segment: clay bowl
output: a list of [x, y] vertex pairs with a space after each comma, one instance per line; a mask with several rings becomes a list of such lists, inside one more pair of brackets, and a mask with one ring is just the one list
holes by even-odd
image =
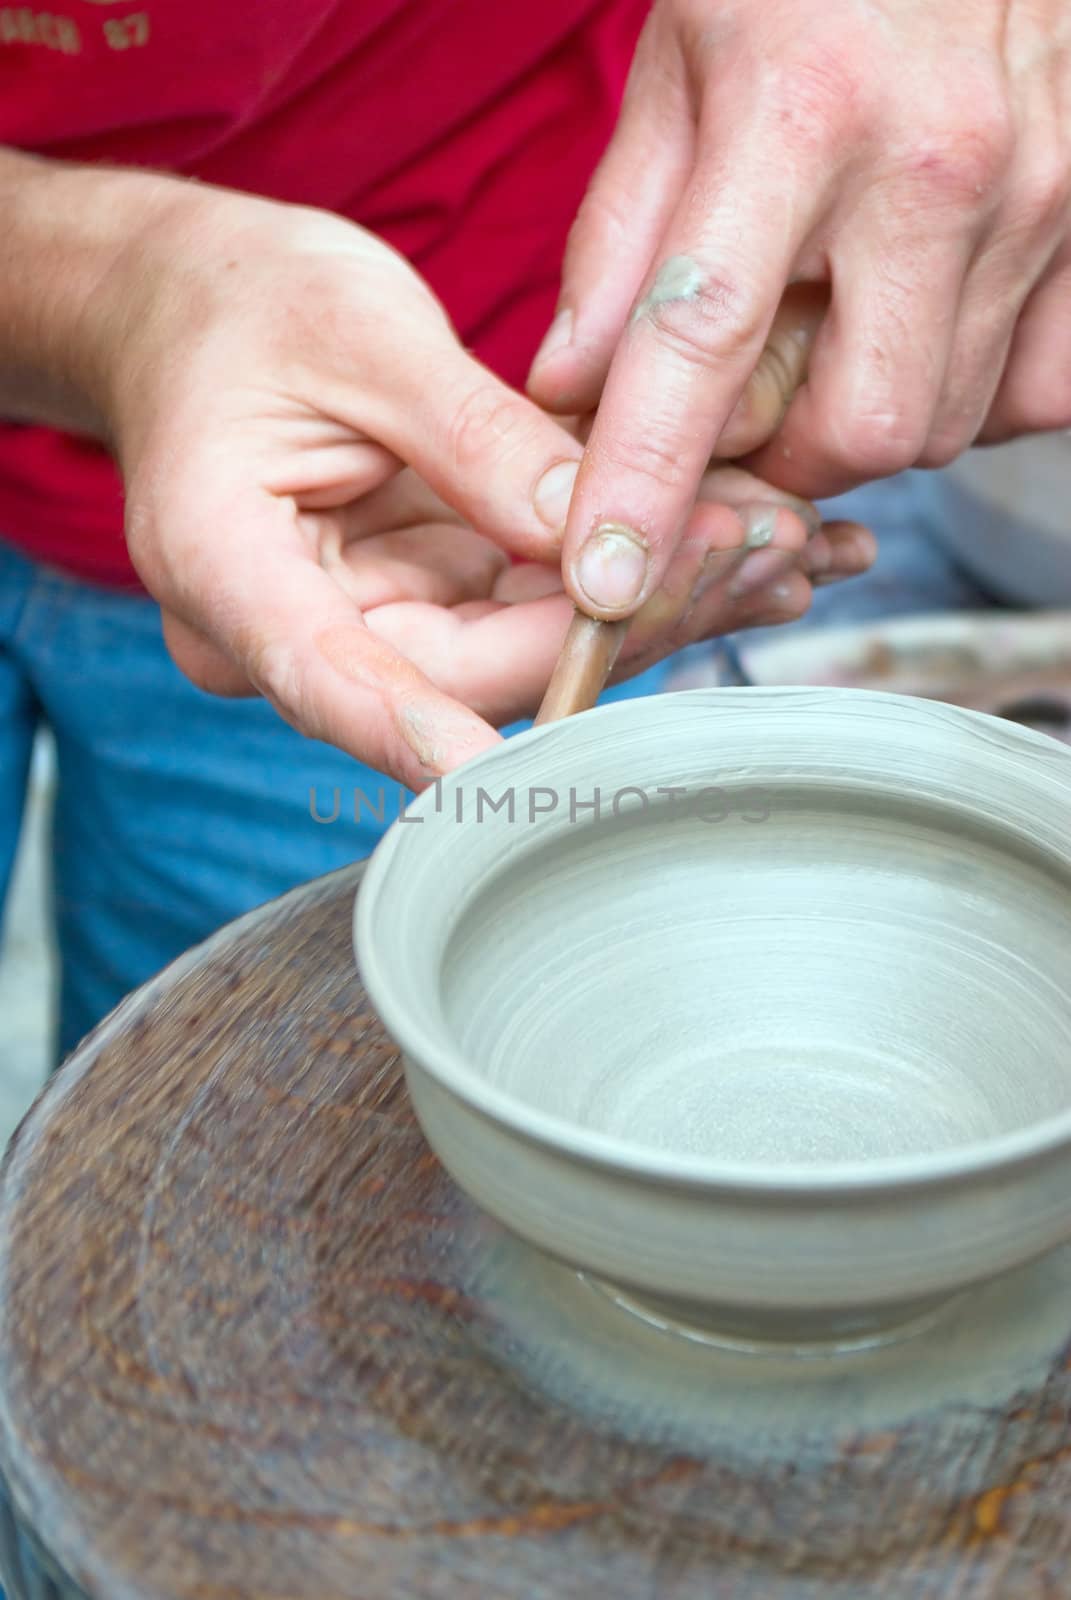
[[458, 1183], [509, 1229], [586, 1274], [633, 1312], [694, 1337], [803, 1348], [873, 1343], [923, 1325], [947, 1299], [1071, 1237], [1071, 750], [1041, 735], [970, 710], [855, 689], [703, 689], [606, 707], [510, 740], [420, 797], [376, 850], [359, 895], [354, 932], [363, 983], [404, 1057], [412, 1100], [428, 1139]]

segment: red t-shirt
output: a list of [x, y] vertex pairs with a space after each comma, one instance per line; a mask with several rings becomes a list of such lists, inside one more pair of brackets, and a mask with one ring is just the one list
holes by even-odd
[[[415, 264], [443, 300], [465, 343], [509, 382], [520, 384], [553, 310], [565, 234], [614, 122], [627, 68], [648, 0], [227, 0], [53, 0], [57, 11], [0, 3], [0, 143], [60, 159], [148, 166], [341, 213], [387, 239]], [[44, 428], [0, 423], [0, 537], [52, 564], [110, 585], [135, 584], [123, 543], [121, 486], [110, 458], [93, 444]]]

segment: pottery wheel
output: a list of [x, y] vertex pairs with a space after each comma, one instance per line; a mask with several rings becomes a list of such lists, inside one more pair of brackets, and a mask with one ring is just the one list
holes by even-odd
[[[399, 1063], [356, 981], [349, 942], [358, 868], [315, 883], [233, 926], [131, 999], [70, 1061], [23, 1125], [7, 1161], [0, 1204], [0, 1457], [17, 1518], [65, 1595], [111, 1600], [689, 1600], [855, 1597], [1028, 1600], [1071, 1594], [1071, 1378], [1064, 1359], [1071, 1328], [1071, 1270], [1057, 1264], [987, 1309], [982, 1299], [944, 1339], [980, 1339], [976, 1379], [940, 1370], [940, 1343], [893, 1355], [872, 1381], [850, 1368], [763, 1370], [763, 1356], [720, 1357], [644, 1327], [574, 1276], [509, 1242], [460, 1195], [429, 1153], [409, 1110]], [[672, 1390], [690, 1370], [695, 1416], [673, 1410]], [[984, 1342], [1003, 1318], [1001, 1352]]]

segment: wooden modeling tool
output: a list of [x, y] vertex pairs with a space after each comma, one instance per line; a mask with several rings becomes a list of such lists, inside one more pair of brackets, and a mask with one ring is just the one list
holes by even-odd
[[535, 721], [536, 725], [561, 719], [594, 706], [616, 661], [631, 619], [609, 622], [593, 618], [577, 610], [570, 625], [563, 647]]

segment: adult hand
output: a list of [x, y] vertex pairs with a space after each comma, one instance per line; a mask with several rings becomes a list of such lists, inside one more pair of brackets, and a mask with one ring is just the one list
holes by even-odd
[[943, 465], [980, 436], [1071, 424], [1071, 260], [1068, 249], [1071, 7], [1060, 0], [743, 0], [657, 0], [638, 50], [619, 126], [579, 214], [567, 251], [560, 311], [530, 378], [530, 393], [549, 409], [599, 408], [570, 512], [565, 547], [567, 585], [583, 609], [608, 618], [631, 614], [658, 587], [679, 539], [698, 481], [771, 334], [787, 285], [828, 284], [831, 301], [814, 344], [807, 377], [774, 435], [750, 464], [782, 487], [816, 498], [915, 464]]
[[[546, 687], [574, 608], [563, 587], [560, 567], [534, 562], [511, 563], [498, 545], [478, 534], [409, 469], [340, 514], [320, 520], [318, 562], [356, 609], [374, 641], [420, 672], [443, 693], [495, 725], [535, 712]], [[808, 608], [812, 587], [865, 571], [873, 555], [873, 536], [855, 524], [831, 523], [819, 528], [816, 513], [733, 466], [708, 471], [665, 584], [634, 619], [615, 669], [614, 682], [633, 675], [669, 653], [712, 634], [795, 619]], [[225, 663], [213, 658], [186, 664], [213, 689], [242, 693], [247, 684]]]
[[[366, 232], [328, 214], [212, 190], [176, 185], [168, 208], [140, 233], [111, 277], [123, 286], [125, 331], [112, 362], [108, 411], [127, 488], [127, 534], [134, 565], [164, 611], [166, 641], [179, 666], [205, 688], [262, 692], [290, 722], [416, 787], [496, 740], [497, 734], [465, 701], [438, 685], [366, 622], [353, 597], [324, 566], [324, 550], [360, 523], [364, 504], [407, 463], [448, 502], [455, 514], [513, 555], [560, 566], [561, 533], [580, 446], [570, 431], [495, 378], [462, 348], [432, 292], [398, 254]], [[461, 581], [448, 561], [439, 593], [451, 596]]]
[[[215, 692], [262, 692], [288, 720], [416, 788], [497, 740], [493, 725], [535, 710], [565, 633], [570, 606], [561, 587], [561, 534], [581, 446], [574, 432], [498, 381], [461, 348], [437, 300], [407, 264], [379, 240], [334, 217], [205, 190], [176, 199], [173, 215], [140, 240], [127, 276], [126, 340], [110, 405], [127, 486], [129, 544], [139, 574], [163, 607], [168, 648], [187, 675]], [[636, 621], [621, 666], [627, 672], [716, 629], [795, 616], [809, 601], [809, 578], [862, 570], [873, 546], [862, 530], [836, 529], [807, 543], [819, 524], [814, 510], [731, 469], [694, 488], [683, 537], [661, 592]], [[736, 571], [748, 547], [755, 548], [750, 569]]]

